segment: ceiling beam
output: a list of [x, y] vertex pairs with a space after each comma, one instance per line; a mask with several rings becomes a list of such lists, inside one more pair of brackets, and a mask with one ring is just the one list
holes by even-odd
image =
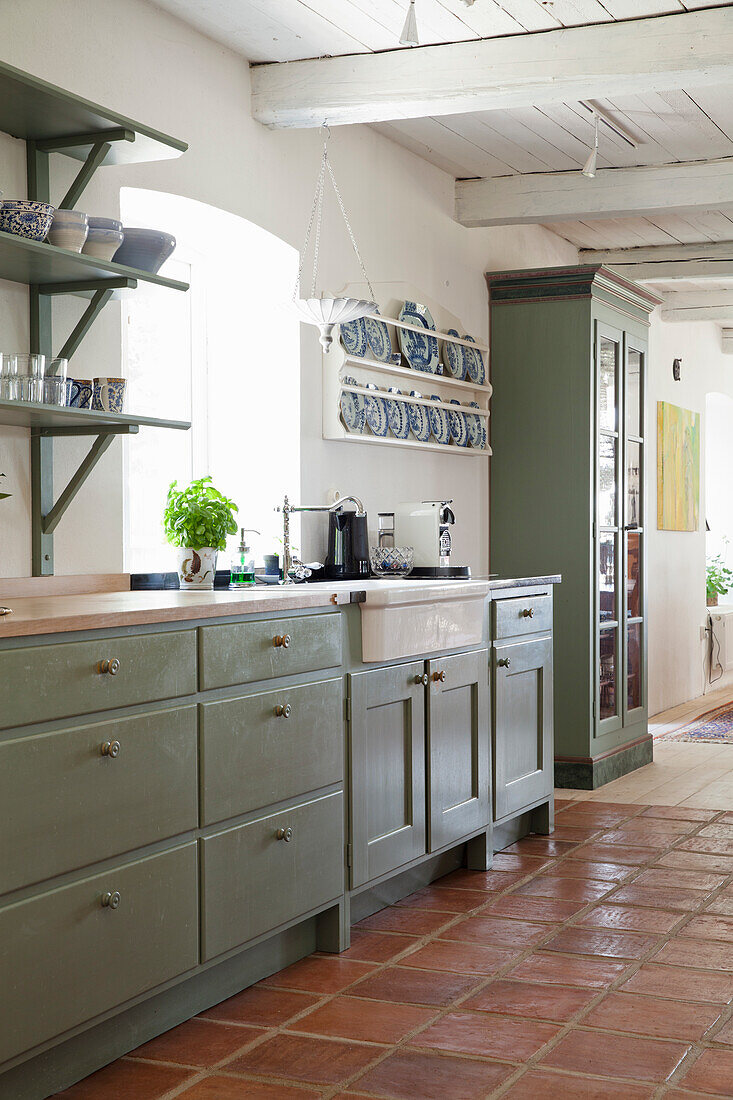
[[273, 128], [317, 127], [323, 124], [354, 124], [512, 108], [626, 95], [684, 87], [733, 83], [733, 9], [726, 6], [649, 18], [399, 50], [261, 65], [252, 67], [252, 117]]
[[692, 212], [701, 208], [733, 209], [733, 158], [626, 168], [599, 169], [594, 179], [587, 178], [578, 171], [526, 174], [456, 181], [456, 218], [462, 224], [469, 227], [579, 220], [604, 220], [620, 217]]
[[691, 322], [708, 321], [722, 323], [733, 323], [733, 297], [732, 304], [725, 306], [700, 306], [696, 308], [675, 309], [663, 306], [661, 312], [661, 319], [666, 322]]
[[580, 262], [591, 264], [599, 263], [613, 268], [632, 280], [643, 282], [662, 280], [710, 280], [733, 279], [733, 240], [725, 241], [643, 247], [608, 250], [597, 250], [581, 249], [579, 253]]

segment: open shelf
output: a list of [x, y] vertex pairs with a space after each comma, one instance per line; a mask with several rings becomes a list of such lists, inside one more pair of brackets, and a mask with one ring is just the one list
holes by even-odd
[[361, 444], [376, 445], [436, 452], [443, 454], [486, 459], [491, 456], [491, 449], [489, 445], [484, 449], [479, 449], [468, 447], [460, 447], [454, 444], [444, 444], [423, 442], [413, 439], [398, 439], [394, 437], [380, 437], [368, 434], [349, 433], [341, 426], [342, 434], [336, 437], [329, 437], [349, 442]]
[[127, 434], [130, 427], [144, 426], [183, 430], [190, 429], [190, 422], [178, 421], [128, 414], [117, 414], [75, 408], [45, 405], [27, 402], [0, 400], [0, 425], [39, 429], [49, 429], [52, 435], [58, 429], [60, 434], [91, 434], [107, 432]]
[[102, 164], [122, 164], [176, 158], [188, 149], [187, 143], [153, 129], [4, 63], [0, 63], [0, 129], [14, 137], [46, 146], [46, 151], [56, 151], [83, 161], [100, 137], [118, 131]]
[[448, 374], [437, 375], [429, 372], [423, 372], [406, 366], [379, 361], [364, 357], [361, 358], [345, 354], [344, 363], [355, 368], [364, 367], [372, 369], [382, 374], [386, 374], [407, 379], [415, 383], [424, 382], [437, 383], [450, 389], [468, 391], [473, 393], [491, 395], [492, 391], [491, 384], [487, 382], [482, 384], [470, 381], [459, 380]]
[[[186, 283], [63, 249], [44, 242], [33, 241], [0, 231], [0, 279], [42, 287], [68, 287], [69, 293], [90, 294], [108, 284], [112, 287], [135, 287], [138, 282], [145, 282], [185, 292], [189, 287]], [[95, 285], [85, 289], [85, 283]]]
[[376, 313], [365, 315], [370, 318], [381, 321], [398, 329], [419, 333], [424, 336], [430, 336], [451, 343], [472, 348], [484, 354], [489, 351], [488, 346], [474, 341], [455, 336], [439, 331], [430, 329]]

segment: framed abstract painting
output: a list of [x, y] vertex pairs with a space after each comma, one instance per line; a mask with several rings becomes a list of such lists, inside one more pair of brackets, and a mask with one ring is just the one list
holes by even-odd
[[700, 474], [700, 414], [665, 402], [657, 402], [657, 526], [659, 530], [696, 531], [699, 526]]

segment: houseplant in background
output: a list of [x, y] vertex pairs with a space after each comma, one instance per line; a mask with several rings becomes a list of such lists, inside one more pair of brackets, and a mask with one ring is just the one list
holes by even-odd
[[178, 549], [178, 571], [181, 590], [213, 590], [218, 551], [225, 548], [227, 534], [237, 534], [237, 525], [234, 517], [238, 509], [236, 504], [221, 493], [211, 483], [211, 477], [207, 476], [192, 481], [187, 487], [179, 489], [176, 480], [170, 484], [164, 515], [164, 526], [167, 540]]
[[[9, 493], [4, 492], [0, 492], [0, 500], [5, 499], [11, 496], [11, 494]], [[5, 478], [6, 476], [3, 472], [1, 475], [0, 473], [0, 478]]]
[[733, 586], [733, 571], [727, 567], [721, 552], [709, 559], [706, 566], [706, 584], [707, 606], [717, 606], [719, 596], [726, 595]]

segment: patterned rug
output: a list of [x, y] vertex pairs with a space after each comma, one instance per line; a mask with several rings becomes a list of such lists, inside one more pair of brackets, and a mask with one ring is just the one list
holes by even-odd
[[695, 742], [704, 742], [724, 744], [733, 744], [733, 700], [701, 715], [694, 721], [685, 727], [661, 736], [654, 740], [658, 741]]

